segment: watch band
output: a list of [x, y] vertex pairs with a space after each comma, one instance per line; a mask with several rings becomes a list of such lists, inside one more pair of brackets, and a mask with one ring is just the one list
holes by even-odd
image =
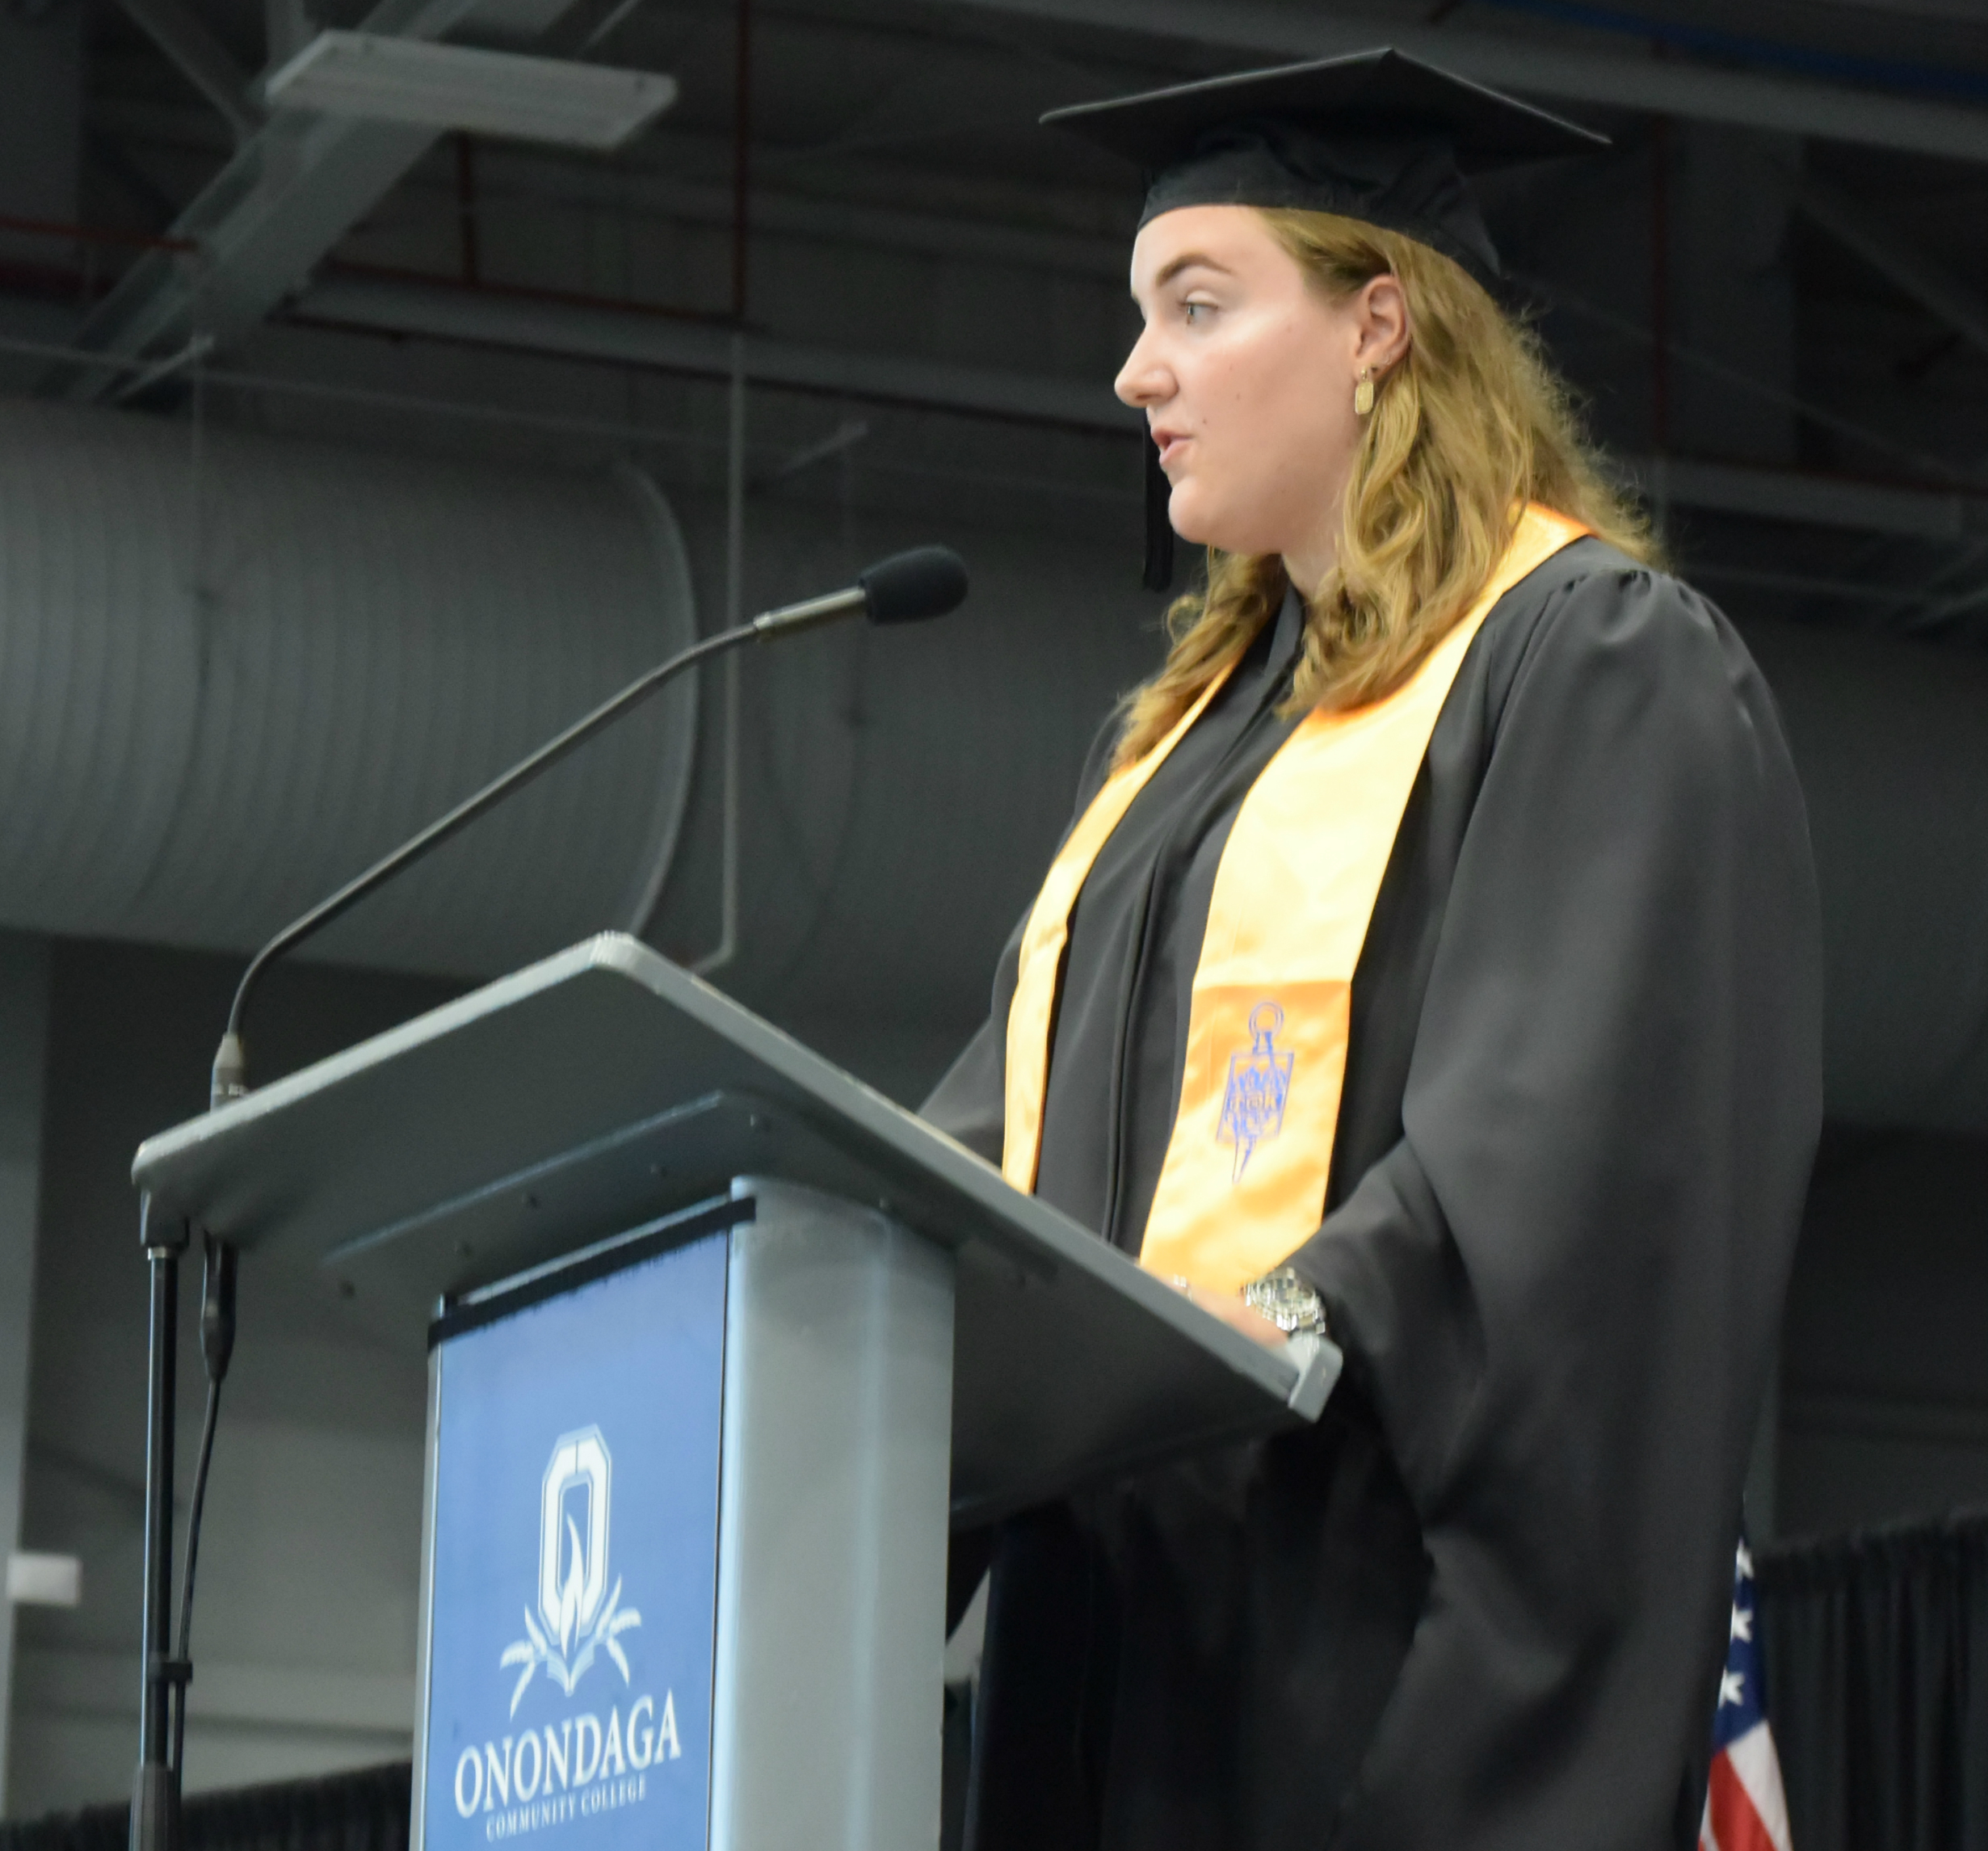
[[1325, 1308], [1318, 1293], [1288, 1266], [1276, 1268], [1243, 1286], [1243, 1299], [1288, 1336], [1303, 1334], [1325, 1337], [1328, 1333]]

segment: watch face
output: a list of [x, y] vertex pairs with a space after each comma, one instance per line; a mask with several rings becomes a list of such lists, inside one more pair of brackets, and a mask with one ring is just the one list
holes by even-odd
[[1293, 1274], [1279, 1272], [1254, 1282], [1247, 1289], [1247, 1298], [1285, 1333], [1323, 1323], [1322, 1306], [1315, 1291]]

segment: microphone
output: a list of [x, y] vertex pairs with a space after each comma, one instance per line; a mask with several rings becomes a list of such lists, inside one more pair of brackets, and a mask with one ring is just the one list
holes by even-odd
[[747, 622], [705, 638], [652, 669], [430, 824], [274, 936], [252, 957], [238, 985], [212, 1065], [210, 1110], [248, 1092], [243, 1024], [248, 1003], [267, 966], [323, 929], [398, 873], [445, 843], [502, 800], [529, 784], [685, 670], [743, 645], [817, 627], [860, 614], [881, 625], [918, 621], [947, 614], [965, 600], [969, 587], [967, 569], [957, 553], [943, 546], [924, 546], [893, 555], [870, 566], [847, 589], [760, 613]]
[[762, 636], [811, 627], [861, 611], [879, 625], [915, 621], [949, 612], [964, 600], [969, 587], [965, 567], [960, 557], [948, 548], [929, 545], [894, 555], [867, 569], [851, 587], [759, 615], [744, 628]]

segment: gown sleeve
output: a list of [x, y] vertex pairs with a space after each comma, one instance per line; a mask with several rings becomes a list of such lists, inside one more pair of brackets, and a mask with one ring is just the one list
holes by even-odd
[[1771, 697], [1731, 628], [1690, 591], [1653, 573], [1608, 570], [1561, 588], [1532, 629], [1497, 716], [1414, 1033], [1398, 1143], [1369, 1169], [1292, 1262], [1316, 1288], [1415, 1505], [1431, 1571], [1424, 1609], [1334, 1844], [1367, 1848], [1629, 1844], [1618, 1828], [1696, 1805], [1677, 1790], [1709, 1727], [1740, 1492], [1821, 1116], [1820, 931], [1804, 811]]

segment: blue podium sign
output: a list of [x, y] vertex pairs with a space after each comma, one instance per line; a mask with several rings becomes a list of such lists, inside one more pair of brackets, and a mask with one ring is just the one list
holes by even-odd
[[422, 1765], [418, 1777], [423, 1851], [461, 1851], [533, 1837], [560, 1851], [704, 1851], [708, 1831], [728, 1235], [721, 1231], [445, 1338], [436, 1350], [435, 1463]]

